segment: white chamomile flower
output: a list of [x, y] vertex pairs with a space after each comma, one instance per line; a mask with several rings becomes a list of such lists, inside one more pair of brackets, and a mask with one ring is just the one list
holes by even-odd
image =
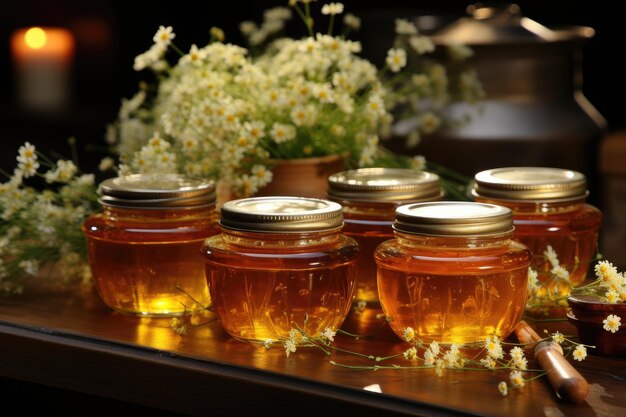
[[618, 331], [621, 325], [621, 317], [612, 314], [607, 316], [607, 318], [603, 320], [603, 326], [604, 330], [614, 333]]
[[386, 63], [391, 71], [396, 73], [406, 66], [407, 62], [407, 58], [406, 51], [401, 48], [392, 48], [387, 51]]
[[587, 354], [587, 351], [585, 346], [578, 344], [580, 345], [577, 345], [572, 354], [574, 360], [578, 361], [582, 361], [586, 358]]
[[175, 34], [171, 26], [164, 27], [166, 26], [161, 25], [154, 36], [153, 40], [156, 44], [165, 45], [165, 46], [169, 45], [174, 38], [175, 38]]

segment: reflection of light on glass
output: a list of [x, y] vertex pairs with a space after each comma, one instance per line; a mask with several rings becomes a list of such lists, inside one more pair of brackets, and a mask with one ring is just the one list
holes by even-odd
[[60, 111], [68, 104], [70, 96], [70, 75], [75, 46], [74, 36], [69, 30], [61, 28], [32, 27], [15, 31], [11, 38], [11, 48], [16, 74], [18, 88], [17, 93], [20, 104], [28, 110], [45, 111]]
[[551, 227], [547, 229], [548, 231], [552, 232], [556, 232], [560, 230], [560, 228], [558, 227]]

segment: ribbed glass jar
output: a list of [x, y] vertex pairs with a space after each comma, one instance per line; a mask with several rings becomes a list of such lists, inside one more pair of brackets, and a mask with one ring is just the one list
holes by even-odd
[[[472, 191], [475, 201], [502, 205], [512, 209], [515, 228], [514, 238], [529, 247], [534, 257], [532, 266], [538, 273], [538, 278], [545, 286], [546, 291], [556, 291], [561, 295], [567, 295], [571, 285], [578, 286], [585, 280], [587, 272], [597, 253], [598, 236], [602, 221], [602, 215], [599, 209], [586, 203], [587, 190], [585, 176], [580, 172], [557, 168], [535, 167], [507, 167], [482, 171], [475, 175], [475, 184]], [[568, 272], [569, 278], [555, 279], [555, 268], [557, 261], [559, 266]]]
[[405, 205], [397, 208], [394, 226], [395, 238], [382, 243], [374, 253], [378, 269], [378, 285], [381, 304], [392, 329], [399, 337], [404, 338], [404, 329], [412, 328], [417, 339], [447, 343], [471, 343], [495, 335], [503, 338], [510, 334], [523, 313], [527, 296], [528, 270], [531, 260], [530, 251], [523, 245], [512, 240], [513, 224], [510, 210], [504, 207], [470, 202], [435, 202]]
[[315, 337], [327, 328], [336, 329], [340, 327], [350, 309], [354, 293], [356, 261], [359, 245], [351, 238], [341, 234], [343, 217], [340, 205], [327, 200], [296, 197], [254, 197], [226, 202], [221, 209], [221, 234], [207, 239], [203, 247], [206, 263], [206, 275], [215, 311], [224, 329], [236, 339], [251, 341], [277, 340], [288, 338], [291, 329], [300, 329]]
[[438, 176], [428, 172], [394, 168], [363, 168], [335, 173], [328, 178], [328, 199], [343, 205], [344, 225], [343, 233], [354, 238], [360, 246], [360, 250], [357, 262], [357, 281], [355, 303], [366, 302], [367, 307], [376, 309], [380, 308], [378, 292], [374, 251], [379, 244], [393, 237], [393, 224], [396, 208], [403, 204], [437, 200], [441, 198], [443, 194]]
[[139, 174], [105, 180], [100, 185], [102, 212], [87, 219], [82, 228], [87, 240], [89, 261], [96, 288], [105, 304], [118, 311], [140, 315], [157, 316], [174, 316], [184, 314], [192, 309], [210, 304], [210, 298], [204, 274], [204, 261], [200, 250], [205, 238], [219, 233], [218, 216], [215, 207], [215, 188], [213, 182], [172, 174]]

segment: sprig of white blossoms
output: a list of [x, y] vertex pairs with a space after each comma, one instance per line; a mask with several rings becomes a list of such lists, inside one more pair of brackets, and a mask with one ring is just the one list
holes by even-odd
[[585, 285], [574, 287], [570, 280], [569, 272], [560, 263], [557, 254], [549, 244], [544, 252], [544, 256], [551, 266], [549, 277], [542, 282], [539, 281], [537, 271], [529, 270], [527, 310], [536, 311], [553, 306], [566, 306], [568, 295], [591, 295], [601, 301], [613, 304], [626, 301], [626, 278], [612, 263], [607, 260], [598, 261], [594, 267], [594, 271], [596, 279]]
[[[220, 180], [240, 196], [252, 195], [272, 180], [271, 167], [279, 160], [338, 154], [348, 156], [350, 166], [384, 165], [391, 155], [381, 151], [381, 140], [391, 136], [393, 119], [391, 112], [399, 103], [418, 116], [410, 135], [411, 143], [417, 144], [422, 134], [432, 133], [444, 124], [437, 114], [441, 106], [453, 97], [452, 86], [457, 85], [444, 65], [424, 60], [412, 77], [401, 76], [405, 85], [401, 95], [394, 79], [386, 80], [372, 63], [358, 56], [361, 51], [360, 43], [332, 34], [332, 21], [344, 10], [343, 3], [330, 3], [322, 7], [324, 13], [331, 17], [328, 34], [317, 33], [302, 39], [276, 38], [292, 15], [290, 8], [278, 7], [265, 11], [261, 25], [248, 21], [239, 25], [252, 49], [220, 42], [224, 34], [211, 33], [212, 42], [204, 46], [193, 44], [185, 54], [174, 43], [176, 35], [172, 27], [161, 26], [153, 37], [154, 45], [135, 59], [135, 70], [151, 69], [159, 73], [159, 85], [155, 96], [142, 89], [133, 99], [123, 101], [117, 121], [107, 129], [108, 142], [115, 144], [121, 160], [120, 173], [143, 172], [178, 172]], [[428, 38], [417, 33], [408, 34], [410, 23], [398, 32], [404, 37], [388, 62], [393, 70], [409, 69], [409, 53], [423, 56], [433, 50]], [[307, 24], [312, 22], [307, 3], [296, 2], [291, 4]], [[357, 28], [361, 22], [354, 16], [345, 14], [344, 21], [349, 30]], [[425, 164], [424, 157], [404, 161], [407, 167], [422, 169]], [[170, 144], [166, 149], [156, 150], [150, 143], [155, 136]], [[182, 56], [171, 66], [164, 55], [170, 48]], [[472, 77], [466, 77], [464, 97], [472, 97], [470, 82]], [[458, 60], [471, 54], [466, 51], [453, 54]], [[253, 53], [266, 43], [262, 54]]]
[[[80, 174], [75, 164], [69, 160], [59, 160], [55, 162], [38, 153], [35, 147], [27, 141], [18, 151], [17, 166], [6, 182], [0, 183], [0, 292], [21, 292], [26, 278], [38, 274], [41, 267], [54, 263], [58, 269], [60, 279], [56, 284], [62, 285], [75, 279], [83, 281], [90, 279], [90, 271], [84, 255], [86, 250], [81, 228], [83, 221], [90, 215], [98, 210], [96, 189], [93, 174]], [[51, 187], [40, 191], [26, 184], [25, 180], [36, 176], [43, 178]], [[43, 165], [47, 169], [43, 172], [38, 171]]]

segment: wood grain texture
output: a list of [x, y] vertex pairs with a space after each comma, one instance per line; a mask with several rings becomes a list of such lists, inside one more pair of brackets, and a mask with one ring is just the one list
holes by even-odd
[[[577, 405], [557, 399], [546, 377], [531, 383], [521, 390], [512, 390], [507, 397], [500, 397], [496, 383], [509, 378], [506, 372], [447, 372], [439, 379], [432, 370], [396, 370], [356, 371], [330, 365], [330, 360], [348, 364], [363, 364], [362, 360], [338, 352], [327, 358], [320, 350], [301, 348], [287, 359], [281, 346], [265, 351], [262, 347], [231, 339], [221, 328], [218, 322], [199, 327], [184, 336], [173, 333], [168, 319], [140, 318], [114, 312], [105, 307], [94, 292], [80, 293], [45, 293], [29, 292], [24, 295], [0, 299], [0, 376], [47, 385], [197, 416], [239, 415], [269, 411], [274, 415], [312, 415], [330, 414], [441, 416], [445, 415], [520, 416], [588, 415], [597, 417], [620, 415], [626, 402], [626, 359], [590, 356], [576, 367], [590, 384], [590, 393], [586, 402]], [[336, 337], [337, 345], [342, 348], [383, 356], [404, 351], [408, 346], [386, 328], [372, 339], [353, 340], [344, 336]], [[365, 334], [379, 324], [352, 313], [343, 327]], [[551, 325], [550, 332], [557, 328], [567, 334], [572, 334], [572, 329], [566, 321]], [[362, 388], [375, 384], [381, 386], [382, 394], [367, 391]], [[541, 335], [544, 326], [535, 328]]]

